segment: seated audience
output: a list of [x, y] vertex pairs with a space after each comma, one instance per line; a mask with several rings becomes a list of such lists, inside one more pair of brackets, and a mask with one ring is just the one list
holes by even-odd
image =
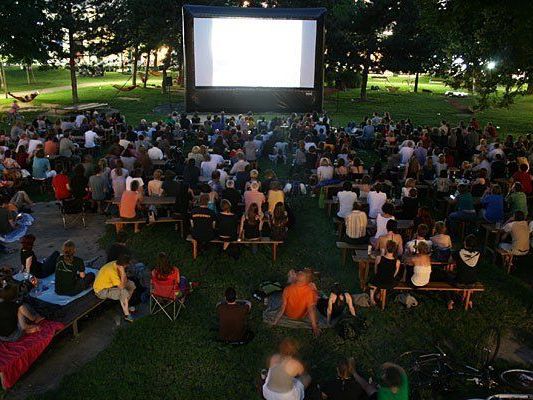
[[320, 386], [322, 399], [335, 400], [362, 400], [367, 399], [366, 393], [361, 385], [354, 376], [355, 371], [351, 365], [349, 359], [343, 358], [336, 364], [336, 377]]
[[129, 312], [135, 309], [129, 307], [129, 301], [135, 289], [135, 284], [131, 281], [127, 279], [126, 269], [130, 262], [130, 256], [125, 254], [121, 254], [116, 261], [112, 261], [104, 265], [99, 271], [94, 282], [93, 287], [96, 296], [102, 299], [119, 300], [126, 322], [132, 322], [135, 320]]
[[357, 201], [358, 197], [356, 193], [352, 189], [352, 183], [346, 180], [343, 184], [343, 189], [337, 193], [337, 196], [339, 204], [339, 210], [337, 213], [337, 217], [340, 219], [344, 219], [352, 212], [354, 203]]
[[388, 240], [385, 246], [385, 250], [383, 255], [378, 255], [375, 260], [374, 267], [374, 276], [371, 280], [370, 299], [371, 303], [375, 306], [375, 294], [376, 288], [388, 290], [394, 288], [397, 281], [400, 268], [400, 261], [397, 254], [398, 246], [393, 240]]
[[209, 194], [201, 194], [199, 200], [199, 206], [195, 208], [191, 211], [191, 234], [194, 240], [196, 240], [199, 244], [204, 245], [215, 238], [215, 213], [208, 207], [209, 199]]
[[[529, 253], [529, 248], [530, 244], [529, 237], [530, 233], [528, 224], [522, 211], [516, 211], [511, 219], [510, 218], [503, 227], [503, 233], [499, 247], [517, 256], [525, 255]], [[502, 242], [510, 237], [511, 243]]]
[[20, 258], [23, 272], [28, 273], [39, 279], [45, 278], [54, 273], [56, 267], [56, 263], [59, 256], [59, 252], [55, 251], [48, 257], [41, 261], [38, 259], [33, 250], [34, 243], [36, 239], [34, 235], [30, 234], [25, 234], [20, 240], [21, 245]]
[[452, 246], [452, 242], [451, 238], [447, 233], [446, 224], [442, 221], [438, 221], [435, 225], [435, 234], [430, 238], [433, 248], [433, 252], [432, 256], [436, 261], [445, 262], [449, 260], [451, 254]]
[[55, 292], [59, 295], [70, 296], [74, 296], [91, 287], [95, 279], [94, 273], [85, 273], [85, 265], [82, 259], [75, 256], [76, 250], [75, 244], [69, 240], [64, 243], [62, 248], [63, 254], [58, 258], [55, 270]]
[[128, 219], [134, 219], [138, 217], [138, 214], [142, 207], [141, 204], [141, 198], [138, 191], [139, 187], [138, 181], [132, 181], [130, 186], [131, 190], [126, 189], [123, 193], [120, 201], [119, 210], [119, 214], [121, 218]]
[[37, 314], [26, 304], [20, 304], [15, 301], [16, 289], [13, 285], [12, 291], [5, 287], [0, 298], [0, 342], [17, 342], [24, 334], [31, 334], [40, 331], [39, 324], [44, 318]]
[[335, 283], [330, 290], [329, 296], [320, 298], [317, 303], [317, 309], [321, 314], [327, 318], [327, 324], [330, 325], [332, 320], [335, 320], [339, 318], [343, 315], [346, 308], [347, 308], [352, 316], [356, 316], [356, 312], [351, 295], [341, 287], [339, 283]]
[[237, 300], [237, 297], [235, 289], [230, 287], [225, 290], [225, 300], [217, 305], [216, 309], [218, 320], [218, 339], [223, 342], [230, 343], [248, 342], [253, 338], [253, 334], [248, 328], [248, 320], [251, 308], [251, 302], [244, 300]]
[[272, 240], [283, 241], [287, 239], [288, 228], [289, 222], [288, 215], [285, 206], [283, 202], [278, 202], [269, 218], [270, 227], [271, 233], [270, 235]]

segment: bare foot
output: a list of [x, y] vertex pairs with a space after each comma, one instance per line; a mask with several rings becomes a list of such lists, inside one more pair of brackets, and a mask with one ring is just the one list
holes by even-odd
[[42, 329], [38, 326], [32, 325], [26, 328], [25, 331], [28, 334], [32, 334], [40, 331]]

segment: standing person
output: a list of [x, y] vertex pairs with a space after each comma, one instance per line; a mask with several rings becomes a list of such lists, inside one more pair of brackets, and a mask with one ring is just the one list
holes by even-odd
[[35, 236], [31, 234], [25, 234], [20, 240], [21, 245], [20, 258], [23, 272], [28, 273], [39, 279], [45, 278], [54, 273], [56, 267], [56, 263], [59, 256], [59, 252], [55, 251], [47, 258], [41, 262], [38, 259], [33, 250], [35, 240], [36, 240]]
[[237, 300], [236, 290], [230, 287], [225, 290], [225, 300], [217, 305], [216, 309], [218, 320], [218, 339], [223, 342], [228, 343], [237, 343], [248, 342], [253, 338], [253, 334], [248, 328], [248, 319], [252, 305], [250, 301], [244, 300]]
[[271, 357], [268, 364], [269, 368], [265, 382], [262, 388], [262, 394], [266, 400], [303, 400], [305, 396], [305, 389], [311, 384], [311, 377], [307, 374], [301, 361], [296, 358], [298, 350], [298, 345], [292, 339], [285, 339], [280, 343], [279, 352]]
[[106, 200], [107, 196], [108, 189], [107, 185], [107, 181], [103, 175], [101, 168], [97, 165], [94, 170], [95, 174], [90, 177], [88, 182], [88, 186], [92, 201], [96, 203], [97, 207], [97, 212], [102, 214], [104, 200]]
[[386, 244], [385, 250], [383, 255], [377, 255], [374, 265], [374, 276], [371, 281], [370, 298], [372, 304], [375, 305], [375, 294], [376, 288], [381, 289], [390, 290], [395, 286], [400, 267], [400, 260], [398, 259], [397, 252], [398, 247], [397, 243], [392, 240], [388, 240]]
[[129, 255], [121, 254], [117, 260], [105, 264], [99, 271], [94, 282], [93, 287], [96, 296], [102, 299], [108, 299], [120, 301], [125, 320], [133, 323], [134, 319], [129, 312], [135, 309], [129, 307], [129, 301], [135, 289], [135, 284], [127, 278], [125, 269], [129, 264], [131, 259]]
[[58, 258], [56, 266], [55, 285], [55, 292], [59, 295], [70, 296], [74, 296], [91, 287], [95, 279], [94, 273], [85, 273], [85, 265], [82, 259], [75, 256], [76, 250], [75, 244], [69, 240], [63, 244], [63, 254]]

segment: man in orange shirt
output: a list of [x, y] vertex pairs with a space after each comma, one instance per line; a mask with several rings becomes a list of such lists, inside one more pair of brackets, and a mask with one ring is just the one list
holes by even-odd
[[291, 319], [301, 320], [307, 317], [310, 321], [314, 335], [316, 336], [320, 333], [318, 327], [316, 306], [318, 295], [315, 286], [311, 283], [312, 271], [308, 269], [297, 272], [296, 282], [291, 284], [284, 289], [282, 297], [282, 305], [279, 312], [274, 321], [273, 325], [277, 324], [283, 315]]

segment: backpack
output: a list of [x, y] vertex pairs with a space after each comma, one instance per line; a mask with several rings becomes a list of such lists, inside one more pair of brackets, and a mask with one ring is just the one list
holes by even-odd
[[349, 315], [342, 318], [335, 326], [336, 331], [340, 338], [344, 340], [355, 340], [367, 329], [366, 320], [362, 317], [358, 315], [354, 316]]

